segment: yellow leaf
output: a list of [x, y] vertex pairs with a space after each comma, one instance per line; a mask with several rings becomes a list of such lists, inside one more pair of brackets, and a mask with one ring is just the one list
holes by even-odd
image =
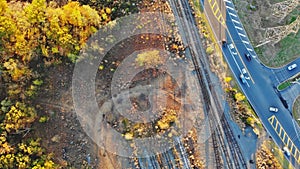
[[111, 14], [111, 9], [107, 7], [105, 10], [105, 11], [107, 14]]

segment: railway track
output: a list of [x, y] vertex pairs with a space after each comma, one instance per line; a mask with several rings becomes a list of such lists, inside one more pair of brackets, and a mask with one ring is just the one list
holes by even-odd
[[[197, 37], [198, 30], [195, 26], [195, 22], [193, 16], [191, 12], [191, 8], [186, 0], [170, 0], [170, 2], [172, 9], [177, 11], [177, 15], [182, 18], [176, 19], [186, 28], [185, 35], [191, 38], [186, 40], [190, 47], [191, 59], [194, 65], [196, 74], [200, 84], [203, 101], [205, 101], [204, 109], [210, 118], [210, 128], [215, 131], [212, 134], [212, 138], [216, 164], [216, 168], [222, 168], [221, 161], [221, 155], [220, 150], [222, 150], [223, 160], [228, 168], [247, 168], [247, 166], [240, 148], [236, 140], [229, 124], [224, 114], [224, 110], [221, 106], [220, 99], [216, 92], [216, 90], [212, 84], [212, 81], [210, 77], [209, 67], [207, 67], [209, 64], [208, 60], [202, 47], [201, 41], [199, 35]], [[195, 44], [195, 38], [198, 45]]]
[[[224, 115], [224, 110], [220, 101], [220, 97], [217, 93], [215, 88], [212, 84], [211, 75], [208, 58], [206, 58], [205, 51], [202, 46], [202, 43], [198, 34], [198, 30], [195, 26], [195, 22], [188, 1], [184, 0], [169, 0], [171, 7], [179, 25], [180, 29], [183, 29], [183, 34], [182, 36], [183, 42], [189, 46], [188, 50], [190, 54], [190, 58], [195, 68], [194, 70], [198, 79], [201, 89], [201, 96], [204, 103], [204, 108], [206, 116], [209, 117], [209, 123], [212, 131], [211, 136], [215, 158], [215, 168], [219, 169], [226, 168], [232, 169], [239, 168], [247, 168], [247, 165], [243, 156], [242, 152], [234, 135], [230, 125]], [[175, 141], [176, 143], [172, 149], [157, 155], [144, 158], [137, 158], [133, 160], [132, 165], [133, 168], [146, 169], [150, 168], [157, 169], [163, 168], [186, 169], [190, 169], [191, 165], [189, 160], [189, 156], [180, 139], [176, 137]], [[193, 143], [188, 141], [188, 145], [193, 150]]]
[[[175, 143], [173, 148], [169, 149], [169, 150], [156, 155], [149, 156], [142, 158], [135, 158], [131, 159], [131, 168], [138, 169], [191, 169], [191, 166], [188, 157], [188, 155], [179, 137], [174, 140]], [[147, 152], [145, 152], [146, 156]]]

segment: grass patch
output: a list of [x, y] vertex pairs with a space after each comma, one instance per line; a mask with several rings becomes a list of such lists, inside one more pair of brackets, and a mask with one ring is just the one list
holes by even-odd
[[290, 25], [292, 22], [296, 21], [297, 16], [296, 18], [296, 16], [292, 16], [289, 22]]
[[278, 90], [283, 90], [289, 87], [291, 84], [289, 81], [285, 81], [287, 82], [284, 82], [278, 85]]
[[256, 54], [261, 55], [263, 55], [263, 51], [262, 47], [258, 47], [254, 48], [254, 49], [256, 53]]
[[279, 42], [278, 45], [281, 50], [277, 53], [276, 61], [278, 62], [285, 63], [290, 60], [295, 59], [300, 56], [300, 31], [298, 31], [297, 34], [293, 34], [293, 33], [290, 34]]
[[272, 0], [271, 3], [273, 4], [285, 1], [287, 0]]
[[[200, 5], [200, 1], [198, 0], [199, 1], [195, 0], [193, 1], [195, 8], [196, 9], [199, 9], [200, 11], [201, 6]], [[198, 12], [200, 12], [199, 10]], [[196, 11], [196, 10], [195, 10], [195, 11]]]
[[300, 125], [300, 120], [296, 120], [300, 118], [300, 95], [296, 100], [293, 106], [293, 116], [296, 121], [297, 121], [298, 125]]
[[283, 90], [292, 85], [292, 83], [296, 83], [295, 82], [299, 83], [300, 77], [300, 73], [299, 73], [294, 76], [290, 78], [284, 82], [280, 84], [279, 84], [277, 88], [279, 89], [277, 90]]

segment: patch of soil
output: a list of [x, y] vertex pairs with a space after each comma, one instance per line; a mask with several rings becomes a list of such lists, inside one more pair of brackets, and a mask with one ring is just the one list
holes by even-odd
[[33, 136], [42, 138], [42, 145], [46, 148], [48, 152], [53, 152], [55, 161], [65, 168], [83, 168], [88, 165], [92, 168], [96, 168], [97, 164], [97, 153], [94, 149], [95, 145], [82, 129], [73, 108], [71, 89], [72, 76], [73, 67], [70, 65], [62, 64], [57, 66], [48, 68], [47, 72], [48, 72], [45, 82], [46, 86], [43, 87], [44, 89], [35, 101], [41, 116], [48, 116], [48, 121], [44, 123], [36, 122], [33, 126], [34, 131], [29, 136], [29, 137]]
[[[108, 168], [121, 168], [122, 164], [117, 161], [126, 161], [126, 158], [117, 156], [98, 148], [92, 140], [86, 135], [81, 126], [74, 111], [72, 97], [72, 91], [71, 86], [73, 70], [73, 66], [66, 64], [62, 64], [52, 67], [46, 69], [47, 75], [44, 81], [45, 86], [35, 101], [39, 109], [40, 115], [49, 117], [48, 121], [44, 123], [34, 123], [33, 128], [34, 132], [32, 132], [27, 136], [41, 137], [43, 147], [46, 147], [48, 152], [53, 152], [55, 160], [65, 168], [73, 167], [74, 168], [83, 168], [87, 166], [94, 168], [99, 168], [103, 169]], [[133, 37], [122, 42], [105, 57], [103, 64], [106, 64], [106, 69], [98, 72], [96, 83], [97, 97], [99, 105], [103, 104], [110, 96], [110, 85], [113, 74], [110, 70], [112, 68], [116, 68], [118, 63], [122, 62], [125, 57], [133, 52], [138, 50], [147, 49], [151, 46], [153, 48], [163, 48], [163, 40], [160, 36], [154, 35], [144, 35], [150, 37], [145, 40], [140, 36]], [[154, 80], [161, 72], [156, 75], [153, 71], [151, 73], [147, 72], [140, 75], [134, 82], [137, 84], [144, 84], [152, 80], [146, 77], [150, 75]], [[165, 88], [173, 89], [172, 85], [166, 83]], [[124, 45], [125, 43], [127, 48], [119, 47]], [[146, 104], [143, 102], [139, 102], [140, 105]], [[169, 104], [174, 103], [170, 101]]]

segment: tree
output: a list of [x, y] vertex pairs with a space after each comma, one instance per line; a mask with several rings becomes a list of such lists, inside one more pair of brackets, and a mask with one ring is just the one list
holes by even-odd
[[37, 115], [35, 110], [33, 107], [29, 107], [23, 103], [19, 102], [18, 101], [15, 105], [11, 106], [10, 110], [6, 113], [4, 121], [2, 124], [2, 128], [9, 133], [13, 132], [17, 133], [21, 130], [27, 128], [35, 119]]
[[[17, 168], [22, 169], [28, 168], [37, 169], [56, 169], [60, 167], [52, 161], [52, 154], [46, 155], [44, 149], [41, 148], [40, 143], [40, 139], [30, 139], [28, 140], [20, 143], [16, 146], [10, 151], [6, 152], [0, 151], [0, 168], [13, 169]], [[5, 144], [9, 144], [6, 141]], [[1, 151], [1, 147], [0, 145], [0, 149]]]
[[225, 77], [225, 82], [227, 83], [231, 81], [233, 79], [230, 77]]
[[97, 29], [100, 23], [100, 17], [97, 12], [88, 6], [80, 6], [78, 2], [70, 2], [61, 8], [53, 8], [49, 7], [46, 11], [47, 22], [48, 26], [45, 28], [47, 40], [49, 41], [49, 46], [45, 46], [41, 49], [48, 51], [43, 53], [47, 54], [51, 53], [53, 54], [60, 53], [60, 55], [69, 56], [72, 54], [76, 55], [79, 51], [85, 44], [85, 43], [90, 36], [97, 31]]
[[152, 51], [148, 51], [138, 54], [136, 59], [135, 60], [137, 65], [140, 66], [144, 66], [148, 68], [151, 67], [155, 67], [159, 65], [160, 64], [162, 64], [162, 58], [161, 58], [158, 50], [150, 50]]
[[251, 126], [254, 127], [254, 124], [255, 120], [251, 117], [247, 117], [246, 121], [246, 125], [247, 124]]
[[210, 55], [211, 54], [214, 52], [214, 48], [210, 46], [208, 46], [206, 50], [206, 53]]
[[68, 56], [68, 54], [77, 54], [91, 35], [96, 32], [100, 24], [101, 19], [97, 12], [88, 6], [82, 6], [77, 2], [70, 2], [61, 8], [57, 8], [55, 4], [48, 5], [45, 0], [33, 0], [32, 3], [12, 2], [8, 3], [4, 0], [0, 0], [1, 13], [0, 20], [0, 35], [5, 53], [5, 58], [8, 58], [14, 55], [18, 56], [24, 62], [28, 62], [32, 60], [32, 58], [42, 54], [43, 56], [50, 57], [58, 53], [64, 56]]
[[170, 124], [173, 122], [177, 121], [176, 111], [172, 109], [165, 109], [167, 110], [163, 110], [163, 115], [161, 119], [157, 121], [157, 125], [160, 129], [165, 130], [170, 128]]
[[241, 101], [245, 100], [246, 97], [241, 93], [239, 92], [238, 91], [235, 95], [236, 102], [237, 100], [238, 102]]

